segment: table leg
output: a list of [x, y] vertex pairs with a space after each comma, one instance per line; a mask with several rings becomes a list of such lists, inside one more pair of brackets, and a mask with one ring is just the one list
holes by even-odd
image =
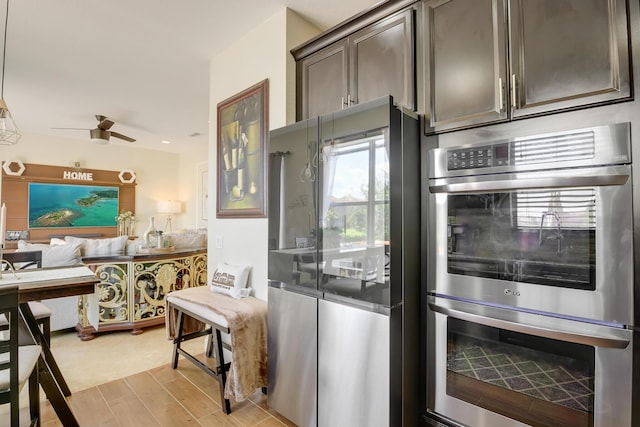
[[33, 338], [42, 348], [42, 354], [39, 360], [38, 368], [40, 384], [57, 415], [60, 420], [65, 427], [74, 427], [79, 425], [64, 396], [70, 396], [71, 392], [58, 366], [30, 308], [27, 303], [20, 303], [20, 307], [21, 316], [24, 322]]
[[68, 403], [54, 376], [53, 376], [50, 368], [44, 357], [41, 356], [39, 360], [39, 378], [40, 384], [46, 395], [51, 405], [63, 426], [68, 427], [79, 427], [79, 424]]

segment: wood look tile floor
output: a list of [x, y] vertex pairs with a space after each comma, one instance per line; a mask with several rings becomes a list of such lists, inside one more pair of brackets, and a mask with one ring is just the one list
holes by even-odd
[[[181, 361], [176, 371], [166, 365], [73, 393], [68, 399], [80, 426], [164, 426], [168, 427], [187, 426], [249, 426], [272, 427], [294, 426], [292, 424], [269, 409], [266, 403], [266, 397], [259, 390], [244, 402], [231, 402], [232, 414], [226, 415], [221, 411], [218, 383], [189, 362]], [[48, 402], [41, 405], [42, 427], [62, 426]]]
[[[80, 342], [72, 331], [67, 337], [53, 336], [52, 349], [73, 393], [68, 400], [81, 427], [110, 426], [164, 426], [169, 427], [192, 426], [231, 426], [290, 427], [295, 425], [268, 408], [266, 396], [259, 389], [247, 400], [240, 402], [231, 401], [231, 414], [225, 416], [220, 406], [219, 383], [181, 356], [177, 370], [170, 368], [171, 346], [164, 336], [164, 328], [160, 326], [136, 337], [124, 332], [112, 332], [99, 335], [92, 341]], [[62, 426], [48, 401], [43, 401], [41, 408], [41, 426], [46, 427]], [[100, 371], [100, 380], [109, 375], [109, 366], [113, 367], [112, 379], [83, 389], [93, 372]], [[93, 349], [114, 346], [116, 342], [121, 358], [116, 361], [108, 351], [103, 358], [102, 351], [92, 354]], [[153, 368], [149, 356], [155, 351], [164, 355]], [[136, 359], [145, 362], [140, 365], [137, 373], [130, 373]], [[118, 371], [117, 366], [123, 364], [127, 365], [127, 371]], [[204, 348], [204, 342], [198, 343], [193, 340], [195, 348]], [[65, 359], [72, 359], [74, 367], [66, 366]], [[72, 358], [71, 353], [82, 353], [84, 357]], [[23, 418], [29, 417], [24, 407]], [[147, 335], [142, 346], [140, 338]], [[131, 354], [139, 355], [132, 359]]]

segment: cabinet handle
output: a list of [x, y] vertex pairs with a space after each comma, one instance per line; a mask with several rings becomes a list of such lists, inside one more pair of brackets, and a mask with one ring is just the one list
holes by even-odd
[[349, 94], [348, 94], [346, 103], [344, 97], [341, 98], [341, 109], [344, 109], [345, 107], [349, 107], [350, 105], [355, 104], [355, 101], [351, 99], [351, 95]]
[[498, 78], [499, 94], [499, 111], [502, 111], [504, 106], [504, 96], [503, 92], [504, 90], [503, 85], [503, 81], [501, 77]]
[[517, 105], [516, 100], [517, 102], [516, 95], [517, 95], [516, 88], [516, 75], [512, 73], [511, 80], [511, 104], [514, 109]]

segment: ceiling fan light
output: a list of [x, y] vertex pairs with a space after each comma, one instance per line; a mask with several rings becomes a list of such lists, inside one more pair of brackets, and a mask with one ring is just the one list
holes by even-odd
[[16, 145], [22, 136], [10, 112], [4, 99], [0, 99], [0, 145]]
[[97, 128], [95, 129], [91, 129], [90, 132], [91, 142], [99, 144], [108, 144], [109, 142], [110, 135], [109, 131]]

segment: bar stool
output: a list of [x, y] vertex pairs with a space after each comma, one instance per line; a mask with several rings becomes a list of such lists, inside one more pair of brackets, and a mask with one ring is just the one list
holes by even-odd
[[0, 341], [0, 404], [10, 404], [10, 412], [11, 426], [20, 426], [19, 396], [22, 388], [29, 380], [29, 409], [32, 426], [40, 424], [39, 420], [40, 414], [38, 364], [42, 349], [40, 345], [19, 345], [19, 338], [18, 289], [17, 285], [0, 287], [0, 316], [7, 321], [8, 337], [4, 336]]

